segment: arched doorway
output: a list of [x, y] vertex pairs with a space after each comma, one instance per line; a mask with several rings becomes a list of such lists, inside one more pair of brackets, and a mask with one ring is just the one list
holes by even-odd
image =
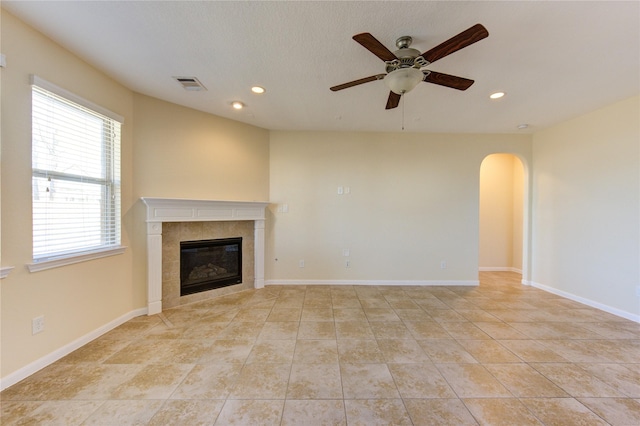
[[528, 195], [525, 168], [521, 159], [512, 154], [501, 153], [488, 155], [483, 161], [480, 168], [479, 251], [479, 271], [509, 271], [522, 274], [524, 284], [528, 266], [527, 258], [528, 228], [527, 200]]

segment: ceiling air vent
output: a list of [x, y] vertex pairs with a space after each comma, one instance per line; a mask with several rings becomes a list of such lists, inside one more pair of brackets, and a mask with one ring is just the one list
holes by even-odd
[[173, 77], [176, 81], [180, 83], [185, 90], [190, 91], [203, 91], [207, 90], [197, 78], [193, 77]]

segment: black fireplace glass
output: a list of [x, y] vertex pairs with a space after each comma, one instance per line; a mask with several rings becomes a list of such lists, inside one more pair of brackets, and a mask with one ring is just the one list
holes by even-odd
[[184, 241], [180, 243], [180, 292], [181, 296], [242, 283], [242, 237], [232, 238], [192, 241]]

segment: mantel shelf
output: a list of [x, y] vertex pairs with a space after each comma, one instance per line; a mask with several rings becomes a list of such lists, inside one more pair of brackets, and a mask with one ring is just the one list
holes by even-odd
[[174, 222], [207, 221], [250, 220], [265, 220], [265, 209], [269, 202], [242, 201], [199, 200], [187, 199], [141, 197], [141, 199], [147, 207], [146, 222]]

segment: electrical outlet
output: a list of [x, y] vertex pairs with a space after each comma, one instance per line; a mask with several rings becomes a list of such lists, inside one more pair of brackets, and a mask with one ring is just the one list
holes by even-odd
[[44, 331], [44, 316], [38, 316], [40, 317], [33, 318], [32, 321], [32, 334], [34, 335], [36, 334]]
[[305, 263], [304, 259], [300, 259], [299, 262], [299, 266], [300, 268], [304, 268], [305, 267]]
[[447, 262], [444, 260], [440, 262], [440, 268], [442, 269], [446, 269], [447, 267]]

